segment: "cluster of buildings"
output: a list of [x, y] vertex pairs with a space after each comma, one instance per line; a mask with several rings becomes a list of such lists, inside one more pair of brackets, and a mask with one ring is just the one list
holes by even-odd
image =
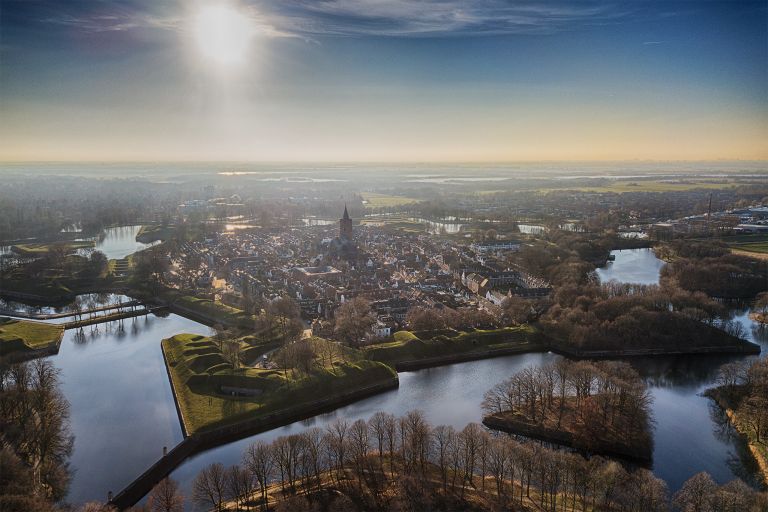
[[[377, 319], [373, 329], [375, 335], [385, 337], [403, 326], [409, 309], [416, 306], [443, 308], [498, 308], [510, 296], [539, 297], [550, 293], [549, 284], [508, 263], [506, 255], [520, 249], [521, 242], [514, 240], [497, 240], [459, 244], [423, 233], [403, 233], [365, 225], [354, 227], [346, 206], [336, 231], [331, 225], [310, 226], [277, 230], [233, 230], [203, 241], [186, 244], [174, 266], [175, 270], [191, 266], [203, 276], [219, 276], [226, 282], [220, 290], [207, 289], [233, 305], [257, 308], [284, 295], [296, 300], [304, 317], [318, 334], [327, 334], [335, 308], [355, 297], [363, 297], [370, 302]], [[201, 289], [216, 279], [198, 280], [197, 284]]]

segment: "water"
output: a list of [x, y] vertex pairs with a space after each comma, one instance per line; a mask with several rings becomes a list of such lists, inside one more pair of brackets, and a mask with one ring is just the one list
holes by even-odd
[[[738, 477], [755, 484], [755, 471], [739, 440], [723, 431], [722, 416], [710, 400], [700, 395], [704, 390], [715, 385], [717, 367], [733, 359], [728, 357], [682, 357], [674, 358], [637, 360], [632, 362], [646, 379], [653, 397], [652, 413], [656, 421], [653, 472], [666, 481], [673, 493], [689, 478], [700, 471], [708, 471], [717, 482], [724, 483]], [[401, 373], [399, 389], [387, 392], [310, 419], [285, 426], [202, 453], [185, 462], [170, 475], [180, 483], [184, 492], [190, 495], [192, 482], [203, 467], [214, 462], [230, 465], [239, 463], [247, 446], [256, 440], [271, 441], [279, 436], [297, 433], [314, 426], [323, 427], [337, 418], [343, 418], [350, 422], [360, 418], [367, 419], [377, 411], [385, 411], [399, 416], [411, 410], [420, 409], [433, 425], [446, 424], [460, 429], [470, 422], [480, 422], [483, 415], [480, 405], [486, 390], [528, 365], [540, 365], [557, 360], [559, 356], [543, 353], [510, 356]], [[763, 343], [764, 350], [768, 350], [768, 343]]]
[[62, 391], [70, 403], [71, 427], [76, 439], [70, 464], [75, 470], [68, 499], [75, 504], [96, 499], [105, 500], [109, 489], [116, 493], [161, 457], [163, 445], [172, 448], [183, 438], [160, 347], [160, 340], [181, 332], [208, 334], [209, 328], [173, 314], [164, 318], [152, 315], [122, 321], [124, 330], [118, 329], [119, 321], [83, 328], [84, 337], [79, 337], [76, 330], [66, 330], [59, 353], [49, 359], [61, 372]]
[[602, 283], [614, 280], [624, 283], [646, 284], [658, 284], [659, 281], [660, 271], [664, 264], [662, 260], [658, 259], [652, 249], [632, 249], [628, 250], [615, 250], [610, 253], [615, 257], [615, 261], [608, 261], [604, 267], [597, 269], [597, 273]]
[[104, 253], [108, 259], [121, 259], [133, 253], [155, 245], [157, 242], [147, 244], [136, 241], [136, 236], [141, 228], [141, 226], [123, 226], [119, 227], [107, 228], [104, 232], [103, 238], [99, 237], [96, 241], [95, 249]]
[[546, 228], [540, 225], [524, 224], [519, 223], [518, 226], [520, 233], [537, 235], [541, 235], [546, 232]]
[[324, 226], [336, 224], [338, 221], [335, 220], [321, 219], [313, 217], [309, 217], [303, 218], [301, 220], [305, 226]]
[[[119, 491], [160, 457], [163, 446], [173, 447], [182, 437], [160, 350], [159, 340], [179, 332], [208, 333], [207, 327], [171, 314], [168, 318], [153, 317], [125, 321], [126, 332], [117, 332], [115, 323], [99, 326], [99, 334], [78, 343], [74, 331], [67, 331], [59, 354], [51, 359], [62, 371], [63, 390], [72, 405], [72, 427], [77, 438], [71, 466], [77, 470], [69, 498], [74, 503], [103, 498], [108, 490]], [[741, 441], [734, 437], [718, 408], [700, 393], [714, 385], [718, 366], [739, 357], [723, 356], [672, 357], [631, 360], [646, 381], [653, 398], [652, 413], [655, 419], [654, 472], [675, 491], [694, 474], [707, 470], [720, 484], [738, 477], [755, 484], [755, 471]], [[420, 408], [433, 425], [446, 424], [459, 428], [482, 419], [481, 401], [487, 389], [525, 367], [555, 361], [559, 356], [545, 353], [517, 355], [402, 373], [399, 388], [344, 407], [337, 410], [210, 450], [187, 460], [171, 474], [189, 497], [193, 480], [202, 467], [216, 461], [229, 465], [239, 463], [246, 446], [257, 439], [267, 441], [314, 426], [322, 427], [340, 416], [349, 421], [368, 418], [378, 410], [398, 415]], [[615, 278], [632, 282], [643, 274], [646, 282], [657, 282], [660, 263], [650, 251], [642, 250], [620, 251], [610, 269]], [[748, 317], [748, 308], [734, 309], [733, 320], [744, 324], [748, 338], [768, 352], [768, 333]]]
[[450, 220], [446, 222], [440, 221], [434, 221], [422, 218], [409, 218], [410, 221], [422, 223], [426, 225], [426, 230], [431, 234], [456, 234], [460, 232], [464, 225], [464, 224]]

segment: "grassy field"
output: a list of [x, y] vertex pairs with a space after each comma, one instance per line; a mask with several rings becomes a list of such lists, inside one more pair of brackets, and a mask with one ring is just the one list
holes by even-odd
[[40, 243], [18, 244], [12, 247], [13, 251], [21, 255], [32, 257], [41, 256], [48, 252], [55, 247], [60, 247], [65, 249], [69, 254], [81, 249], [95, 248], [95, 242], [86, 240], [82, 241], [74, 241], [54, 243]]
[[361, 195], [366, 202], [366, 208], [370, 208], [372, 209], [393, 207], [420, 202], [420, 200], [418, 199], [401, 196], [388, 195], [368, 192], [361, 193]]
[[21, 354], [48, 348], [60, 340], [63, 332], [63, 327], [59, 325], [0, 317], [0, 356], [4, 357], [13, 354]]
[[[181, 334], [162, 341], [165, 356], [187, 433], [192, 433], [255, 418], [272, 412], [300, 407], [316, 401], [397, 378], [392, 369], [381, 363], [352, 358], [360, 355], [348, 349], [342, 352], [338, 346], [326, 340], [314, 338], [309, 341], [316, 355], [309, 371], [303, 370], [263, 369], [250, 367], [233, 370], [214, 340], [199, 335]], [[225, 393], [237, 388], [243, 396], [232, 396]], [[243, 348], [248, 343], [241, 341]]]
[[448, 331], [437, 333], [415, 333], [408, 331], [400, 331], [395, 333], [393, 342], [377, 344], [364, 347], [363, 351], [366, 358], [392, 365], [406, 361], [414, 361], [443, 356], [458, 355], [473, 352], [523, 347], [527, 345], [535, 346], [536, 329], [530, 326], [521, 326], [490, 330], [478, 330], [471, 332], [464, 332]]

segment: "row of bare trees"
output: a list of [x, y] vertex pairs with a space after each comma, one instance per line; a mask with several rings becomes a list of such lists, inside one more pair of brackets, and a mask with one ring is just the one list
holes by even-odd
[[728, 405], [736, 410], [736, 415], [741, 426], [747, 430], [756, 443], [768, 445], [768, 359], [759, 359], [750, 364], [741, 361], [725, 364], [720, 368], [718, 376], [719, 389], [723, 393]]
[[442, 502], [444, 510], [461, 510], [480, 500], [485, 507], [502, 510], [531, 506], [554, 512], [561, 510], [603, 510], [642, 511], [668, 510], [667, 486], [645, 469], [627, 471], [620, 464], [597, 457], [588, 460], [576, 454], [546, 448], [536, 443], [520, 443], [508, 436], [494, 436], [474, 422], [461, 430], [448, 426], [432, 427], [418, 410], [400, 417], [379, 411], [369, 419], [350, 422], [340, 419], [323, 428], [313, 427], [299, 434], [280, 437], [269, 444], [259, 441], [249, 446], [240, 465], [226, 468], [214, 463], [201, 471], [194, 482], [194, 502], [215, 510], [265, 508], [273, 501], [286, 502], [286, 496], [302, 494], [318, 501], [331, 489], [344, 495], [344, 510], [400, 510], [405, 499], [414, 511]]
[[540, 366], [528, 366], [490, 389], [484, 397], [483, 408], [489, 414], [510, 413], [524, 417], [526, 422], [556, 429], [565, 429], [577, 435], [577, 441], [585, 447], [598, 446], [604, 441], [619, 438], [630, 444], [645, 448], [650, 447], [650, 408], [651, 396], [639, 375], [628, 363], [615, 361], [590, 362], [561, 359], [556, 362]]
[[500, 319], [483, 310], [475, 308], [462, 308], [454, 309], [446, 307], [440, 309], [436, 308], [414, 306], [407, 311], [406, 322], [409, 329], [416, 331], [433, 331], [447, 329], [465, 330], [472, 328], [495, 328], [501, 325]]

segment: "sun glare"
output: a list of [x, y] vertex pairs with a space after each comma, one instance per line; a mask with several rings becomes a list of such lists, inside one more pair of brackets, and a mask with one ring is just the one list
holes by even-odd
[[219, 65], [232, 66], [241, 64], [245, 61], [254, 31], [254, 25], [247, 15], [231, 6], [223, 4], [203, 6], [195, 16], [193, 27], [194, 37], [202, 57]]

